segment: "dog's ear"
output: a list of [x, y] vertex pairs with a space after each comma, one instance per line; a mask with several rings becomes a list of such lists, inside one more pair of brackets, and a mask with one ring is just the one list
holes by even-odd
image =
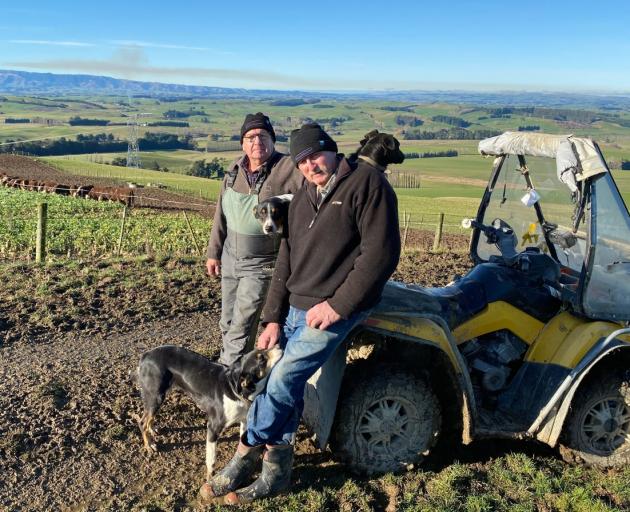
[[369, 140], [373, 138], [380, 133], [376, 129], [371, 131], [364, 135], [364, 138], [359, 142], [360, 146], [364, 146]]
[[392, 151], [396, 150], [399, 146], [399, 142], [397, 140], [393, 135], [389, 134], [382, 134], [383, 136], [382, 138], [383, 144], [387, 149]]
[[392, 163], [399, 164], [404, 161], [405, 157], [400, 148], [400, 143], [394, 136], [389, 134], [384, 134], [386, 135], [383, 140], [383, 144], [387, 149], [387, 155], [388, 163]]

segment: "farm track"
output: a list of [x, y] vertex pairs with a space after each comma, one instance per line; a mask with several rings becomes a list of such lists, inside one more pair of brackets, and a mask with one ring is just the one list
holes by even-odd
[[[34, 158], [5, 154], [0, 154], [0, 174], [5, 174], [22, 179], [33, 180], [69, 185], [90, 185], [100, 187], [116, 187], [127, 186], [123, 181], [108, 178], [84, 177], [63, 172]], [[214, 216], [214, 204], [200, 198], [170, 192], [159, 188], [146, 187], [134, 189], [134, 207], [143, 208], [149, 208], [157, 210], [182, 210], [195, 211], [209, 217]]]
[[[203, 275], [203, 261], [145, 260], [101, 262], [91, 266], [53, 266], [42, 270], [30, 265], [5, 265], [1, 270], [9, 283], [0, 292], [0, 379], [2, 390], [0, 403], [0, 510], [138, 510], [157, 502], [163, 510], [189, 510], [198, 508], [197, 491], [204, 477], [204, 418], [188, 399], [174, 392], [166, 401], [158, 419], [162, 447], [159, 455], [146, 456], [132, 414], [139, 412], [139, 397], [131, 375], [143, 350], [165, 343], [175, 343], [209, 355], [217, 354], [220, 346], [218, 323], [220, 308], [220, 286]], [[432, 255], [421, 252], [402, 260], [395, 278], [430, 285], [444, 284], [469, 267], [465, 253]], [[296, 489], [305, 489], [317, 480], [329, 478], [340, 471], [329, 455], [315, 451], [302, 431], [298, 445]], [[238, 432], [232, 429], [219, 441], [218, 468], [229, 460]], [[37, 297], [37, 288], [46, 285], [51, 294]]]
[[[170, 342], [213, 356], [219, 352], [220, 282], [205, 277], [203, 261], [195, 258], [143, 257], [89, 261], [68, 261], [41, 267], [31, 264], [0, 264], [0, 511], [177, 511], [210, 510], [199, 503], [197, 493], [205, 474], [205, 420], [189, 399], [175, 392], [168, 397], [158, 417], [160, 452], [153, 455], [146, 454], [132, 414], [140, 412], [140, 401], [133, 377], [138, 358], [146, 349]], [[447, 447], [421, 468], [397, 477], [357, 478], [333, 460], [331, 453], [314, 450], [305, 430], [298, 431], [292, 493], [244, 509], [249, 510], [507, 510], [518, 504], [524, 510], [627, 510], [630, 505], [630, 471], [605, 473], [570, 467], [559, 461], [556, 452], [540, 445], [496, 440]], [[444, 234], [441, 254], [429, 254], [434, 234], [412, 230], [407, 235], [407, 254], [402, 258], [393, 279], [429, 286], [441, 286], [468, 270], [467, 237]], [[219, 439], [216, 467], [222, 467], [232, 454], [239, 433], [235, 427]], [[578, 499], [596, 507], [569, 507], [565, 501]]]

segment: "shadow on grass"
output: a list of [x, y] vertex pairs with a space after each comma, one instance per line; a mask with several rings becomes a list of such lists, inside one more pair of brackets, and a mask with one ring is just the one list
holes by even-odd
[[421, 469], [437, 472], [456, 462], [464, 464], [472, 464], [477, 463], [484, 464], [494, 459], [510, 453], [520, 453], [530, 456], [540, 456], [556, 458], [560, 458], [557, 450], [539, 442], [533, 441], [502, 439], [484, 439], [475, 441], [468, 445], [464, 445], [460, 443], [442, 443], [421, 467]]

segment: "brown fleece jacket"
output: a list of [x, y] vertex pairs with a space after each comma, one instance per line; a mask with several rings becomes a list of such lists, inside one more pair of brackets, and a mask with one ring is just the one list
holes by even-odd
[[308, 182], [296, 193], [289, 209], [288, 236], [283, 239], [263, 313], [263, 321], [282, 323], [289, 304], [304, 311], [326, 299], [337, 313], [346, 318], [352, 314], [373, 307], [379, 301], [384, 285], [396, 268], [400, 254], [400, 241], [396, 195], [382, 172], [363, 162], [353, 163], [341, 158], [332, 190], [317, 210], [316, 187]]

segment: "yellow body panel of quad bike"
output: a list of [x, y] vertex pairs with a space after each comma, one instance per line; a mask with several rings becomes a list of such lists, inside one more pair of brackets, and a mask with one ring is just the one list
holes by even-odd
[[462, 373], [461, 357], [455, 354], [454, 344], [450, 342], [447, 334], [443, 328], [435, 322], [426, 318], [405, 316], [404, 318], [398, 318], [393, 316], [381, 317], [375, 315], [370, 318], [369, 323], [370, 327], [408, 337], [433, 345], [442, 350], [448, 357], [454, 368], [458, 373]]
[[[561, 312], [545, 324], [506, 302], [499, 301], [490, 304], [481, 312], [459, 326], [452, 332], [458, 344], [479, 336], [505, 329], [510, 331], [530, 346], [524, 360], [528, 362], [557, 365], [568, 368], [574, 368], [584, 357], [596, 342], [620, 327], [621, 325], [605, 321], [594, 321], [577, 317], [565, 311]], [[621, 336], [622, 340], [630, 343], [630, 336]]]
[[[525, 361], [547, 364], [554, 364], [568, 368], [575, 368], [587, 353], [600, 339], [604, 338], [622, 326], [618, 324], [606, 321], [594, 321], [577, 317], [565, 311], [560, 313], [548, 322], [536, 340], [530, 347], [525, 357]], [[630, 344], [630, 336], [622, 335], [618, 339]]]
[[[574, 368], [597, 342], [619, 328], [620, 324], [604, 321], [594, 321], [577, 317], [563, 310], [546, 324], [505, 302], [499, 301], [490, 304], [482, 311], [453, 330], [452, 335], [457, 345], [482, 335], [507, 329], [530, 346], [523, 361], [545, 364], [553, 364], [568, 368]], [[462, 372], [461, 358], [456, 355], [448, 335], [442, 327], [432, 320], [419, 317], [405, 317], [399, 319], [391, 316], [383, 317], [374, 316], [370, 321], [370, 326], [384, 331], [393, 332], [434, 345], [446, 354], [457, 372]], [[619, 337], [623, 341], [630, 343], [630, 335]]]
[[510, 331], [529, 345], [534, 341], [544, 327], [545, 324], [507, 303], [502, 301], [498, 301], [489, 304], [479, 313], [472, 318], [458, 326], [453, 332], [454, 337], [459, 344], [481, 335], [505, 329]]

